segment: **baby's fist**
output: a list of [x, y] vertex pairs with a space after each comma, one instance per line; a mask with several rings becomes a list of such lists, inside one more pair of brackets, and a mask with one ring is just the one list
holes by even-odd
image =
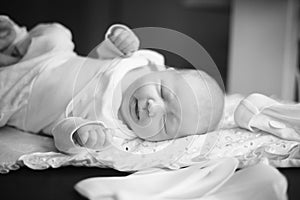
[[131, 54], [139, 49], [139, 46], [140, 42], [137, 36], [130, 30], [120, 26], [117, 26], [112, 29], [110, 35], [109, 33], [108, 37], [115, 46], [123, 53], [127, 56], [131, 55]]
[[76, 130], [78, 131], [73, 134], [73, 138], [74, 142], [83, 147], [84, 147], [97, 150], [103, 149], [106, 145], [107, 146], [110, 135], [109, 136], [111, 130], [109, 129], [107, 129], [99, 125], [86, 125]]

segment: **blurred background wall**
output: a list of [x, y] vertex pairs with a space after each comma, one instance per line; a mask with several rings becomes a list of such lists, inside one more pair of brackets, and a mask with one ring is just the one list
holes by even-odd
[[[76, 46], [76, 52], [82, 55], [87, 55], [96, 45], [102, 41], [105, 32], [110, 25], [116, 23], [123, 23], [133, 28], [144, 27], [162, 27], [179, 31], [191, 37], [200, 43], [209, 53], [218, 67], [228, 93], [240, 93], [246, 95], [253, 92], [259, 92], [288, 100], [297, 100], [297, 90], [300, 90], [296, 83], [296, 79], [299, 63], [299, 0], [87, 0], [83, 1], [61, 0], [29, 0], [25, 1], [9, 0], [2, 0], [0, 14], [7, 14], [18, 23], [31, 28], [38, 23], [45, 22], [61, 22], [73, 32], [73, 39]], [[180, 57], [169, 52], [161, 51], [166, 57], [166, 64], [174, 67], [191, 67], [189, 63]]]
[[231, 16], [230, 42], [229, 65], [228, 92], [233, 93], [238, 93], [249, 94], [255, 92], [262, 93], [286, 100], [297, 100], [297, 79], [299, 56], [297, 52], [299, 47], [299, 0], [233, 0], [231, 3], [232, 7]]
[[[82, 55], [85, 55], [99, 43], [102, 41], [105, 32], [109, 25], [116, 23], [123, 23], [133, 28], [144, 27], [163, 27], [179, 31], [191, 37], [200, 43], [209, 53], [217, 65], [226, 84], [227, 70], [228, 42], [230, 11], [230, 5], [228, 0], [206, 0], [202, 1], [194, 0], [87, 0], [83, 1], [65, 0], [28, 0], [24, 1], [10, 0], [2, 0], [1, 5], [0, 14], [4, 14], [8, 15], [18, 23], [31, 28], [38, 23], [45, 22], [59, 22], [63, 24], [72, 31], [77, 52]], [[171, 53], [163, 52], [166, 56], [167, 65], [177, 67], [191, 67], [185, 60]]]

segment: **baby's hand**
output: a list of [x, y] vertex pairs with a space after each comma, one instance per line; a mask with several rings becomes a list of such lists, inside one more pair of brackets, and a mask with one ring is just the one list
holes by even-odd
[[128, 30], [122, 27], [118, 27], [113, 28], [110, 35], [108, 35], [108, 37], [115, 46], [123, 53], [128, 56], [139, 49], [139, 46], [140, 42], [137, 36], [130, 30]]
[[103, 148], [108, 145], [109, 139], [111, 136], [111, 129], [107, 129], [99, 125], [87, 125], [80, 128], [73, 134], [73, 138], [74, 142], [83, 147], [89, 148], [92, 149], [99, 150]]
[[8, 17], [0, 15], [0, 51], [3, 50], [12, 44], [16, 37], [16, 32], [14, 28], [14, 23]]

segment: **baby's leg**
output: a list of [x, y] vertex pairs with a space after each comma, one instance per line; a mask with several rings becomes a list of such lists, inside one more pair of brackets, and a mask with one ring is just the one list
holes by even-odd
[[0, 16], [0, 67], [14, 64], [18, 62], [25, 54], [30, 44], [30, 40], [27, 36], [27, 32], [26, 28], [22, 27], [20, 27], [12, 21], [9, 17], [5, 16]]

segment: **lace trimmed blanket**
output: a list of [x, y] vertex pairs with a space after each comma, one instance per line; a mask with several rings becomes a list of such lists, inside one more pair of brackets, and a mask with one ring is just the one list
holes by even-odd
[[112, 146], [100, 152], [89, 150], [80, 154], [74, 155], [67, 155], [59, 152], [55, 149], [52, 138], [44, 136], [25, 133], [10, 127], [5, 127], [0, 129], [0, 172], [5, 173], [17, 169], [21, 166], [26, 166], [33, 169], [46, 169], [50, 167], [55, 168], [68, 165], [79, 166], [108, 167], [123, 171], [135, 171], [155, 167], [176, 169], [206, 160], [227, 157], [236, 157], [239, 161], [239, 167], [243, 167], [255, 164], [261, 162], [268, 163], [277, 167], [293, 167], [300, 166], [299, 142], [283, 140], [262, 131], [253, 133], [241, 128], [236, 127], [233, 118], [233, 113], [235, 108], [243, 97], [236, 95], [226, 97], [225, 114], [219, 130], [202, 135], [198, 135], [190, 136], [173, 140], [158, 142], [149, 142], [138, 139], [130, 141], [125, 141], [118, 147]]

